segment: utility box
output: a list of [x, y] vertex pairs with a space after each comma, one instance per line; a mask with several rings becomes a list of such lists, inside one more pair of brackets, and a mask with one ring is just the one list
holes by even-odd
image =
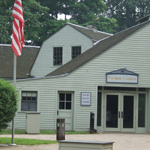
[[57, 139], [55, 140], [65, 140], [65, 119], [57, 119]]
[[113, 150], [113, 143], [115, 142], [99, 142], [83, 141], [58, 141], [59, 143], [59, 150]]
[[26, 133], [29, 134], [39, 134], [40, 132], [40, 113], [36, 112], [34, 113], [26, 113]]

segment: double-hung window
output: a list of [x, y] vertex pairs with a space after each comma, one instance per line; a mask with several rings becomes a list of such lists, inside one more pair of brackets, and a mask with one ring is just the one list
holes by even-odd
[[36, 91], [30, 92], [32, 91], [27, 92], [29, 91], [22, 91], [22, 95], [21, 106], [21, 111], [37, 111], [37, 92]]
[[79, 55], [81, 54], [81, 46], [73, 46], [72, 49], [72, 59], [73, 59]]
[[63, 52], [62, 47], [54, 47], [53, 50], [53, 64], [54, 66], [58, 65], [62, 65], [62, 54]]

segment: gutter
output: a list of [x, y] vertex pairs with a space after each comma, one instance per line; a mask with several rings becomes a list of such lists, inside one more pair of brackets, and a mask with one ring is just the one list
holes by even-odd
[[55, 78], [64, 77], [70, 74], [68, 73], [66, 73], [64, 74], [52, 76], [49, 76], [36, 78], [31, 78], [21, 79], [17, 79], [17, 82], [28, 81], [35, 80], [48, 79]]

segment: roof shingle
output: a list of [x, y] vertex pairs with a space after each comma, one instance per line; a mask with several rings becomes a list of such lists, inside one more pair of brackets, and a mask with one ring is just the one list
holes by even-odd
[[[31, 47], [27, 46], [22, 49], [22, 55], [19, 57], [17, 57], [17, 72], [16, 77], [19, 79], [27, 78], [27, 74], [31, 72], [30, 71], [37, 55], [39, 51], [40, 48], [38, 47]], [[13, 78], [13, 66], [14, 56], [13, 49], [12, 51], [11, 45], [7, 45], [1, 44], [0, 47], [0, 78], [11, 79]]]
[[105, 32], [99, 31], [95, 29], [86, 27], [84, 27], [77, 25], [69, 23], [66, 23], [71, 26], [83, 34], [87, 36], [91, 39], [93, 40], [93, 42], [100, 40], [109, 36], [112, 36], [114, 34], [110, 34]]
[[74, 59], [65, 64], [61, 67], [52, 72], [45, 76], [57, 76], [70, 73], [87, 62], [99, 55], [106, 50], [118, 43], [141, 28], [150, 23], [149, 22], [149, 21], [146, 22], [142, 23], [132, 27], [126, 30], [116, 34], [113, 36], [108, 37], [104, 39], [99, 42], [94, 46], [80, 55]]

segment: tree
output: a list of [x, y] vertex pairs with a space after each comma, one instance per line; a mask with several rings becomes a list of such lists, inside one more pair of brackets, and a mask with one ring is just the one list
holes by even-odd
[[39, 29], [38, 34], [39, 38], [36, 42], [37, 45], [41, 45], [43, 42], [45, 40], [49, 37], [54, 33], [60, 29], [60, 28], [66, 24], [67, 20], [58, 20], [54, 18], [49, 16], [49, 14], [44, 14], [41, 19], [44, 19], [40, 22], [42, 22], [41, 28]]
[[[27, 44], [27, 40], [31, 40], [32, 42], [28, 44], [37, 45], [41, 45], [43, 41], [53, 34], [55, 32], [61, 28], [68, 20], [57, 20], [58, 14], [65, 14], [65, 16], [70, 15], [71, 17], [72, 18], [68, 21], [75, 22], [76, 22], [81, 25], [96, 24], [96, 25], [98, 29], [103, 31], [108, 32], [114, 33], [117, 27], [117, 22], [112, 18], [103, 17], [102, 14], [105, 11], [106, 7], [102, 0], [93, 0], [91, 4], [91, 0], [41, 0], [25, 0], [27, 1], [22, 1], [25, 26], [24, 30], [25, 40], [25, 44]], [[13, 23], [12, 13], [14, 2], [15, 1], [5, 0], [1, 0], [0, 3], [0, 43], [6, 44], [10, 44], [11, 42], [12, 27]], [[96, 19], [98, 18], [102, 18], [100, 20]], [[105, 25], [105, 27], [102, 26]]]
[[40, 5], [47, 6], [49, 9], [49, 14], [56, 19], [58, 18], [58, 14], [64, 14], [66, 17], [66, 15], [70, 15], [73, 7], [77, 4], [78, 0], [54, 0], [56, 1], [52, 0], [44, 0], [40, 1], [42, 0], [36, 0], [42, 4]]
[[[27, 1], [22, 1], [23, 5], [23, 11], [25, 26], [24, 32], [25, 34], [25, 38], [26, 40], [30, 40], [35, 41], [35, 45], [37, 40], [38, 42], [39, 37], [38, 34], [39, 30], [41, 27], [41, 21], [40, 23], [41, 14], [42, 14], [46, 13], [49, 9], [47, 7], [43, 7], [43, 6], [36, 2], [36, 0], [25, 0]], [[12, 12], [14, 4], [14, 1], [6, 0], [1, 0], [0, 3], [0, 20], [1, 18], [0, 25], [0, 43], [7, 44], [5, 43], [9, 44], [11, 43], [12, 25], [13, 23]]]
[[130, 27], [138, 23], [136, 20], [140, 19], [140, 18], [145, 16], [149, 14], [150, 12], [150, 1], [148, 0], [104, 0], [107, 6], [106, 16], [115, 18], [118, 21], [119, 29], [118, 31], [120, 31]]
[[12, 31], [10, 28], [11, 25], [12, 27], [12, 16], [11, 18], [12, 14], [11, 12], [12, 10], [13, 2], [9, 0], [1, 0], [0, 3], [0, 43], [6, 44], [4, 43], [10, 43], [11, 40], [10, 35], [11, 37], [10, 31]]
[[113, 34], [117, 32], [115, 31], [117, 31], [119, 27], [117, 23], [117, 20], [113, 18], [107, 18], [102, 15], [98, 15], [100, 16], [93, 22], [93, 24], [97, 29], [98, 30], [103, 31], [108, 33], [112, 33]]
[[72, 16], [71, 19], [75, 20], [80, 24], [82, 24], [96, 20], [96, 19], [101, 13], [105, 11], [106, 7], [106, 5], [101, 1], [103, 0], [93, 0], [91, 4], [91, 1], [89, 0], [80, 0], [76, 5], [75, 4], [73, 9], [72, 7], [72, 11], [70, 15]]
[[18, 93], [13, 85], [8, 81], [7, 81], [0, 79], [0, 132], [3, 128], [4, 129], [8, 127], [8, 123], [11, 122], [14, 117], [17, 110], [18, 94]]

